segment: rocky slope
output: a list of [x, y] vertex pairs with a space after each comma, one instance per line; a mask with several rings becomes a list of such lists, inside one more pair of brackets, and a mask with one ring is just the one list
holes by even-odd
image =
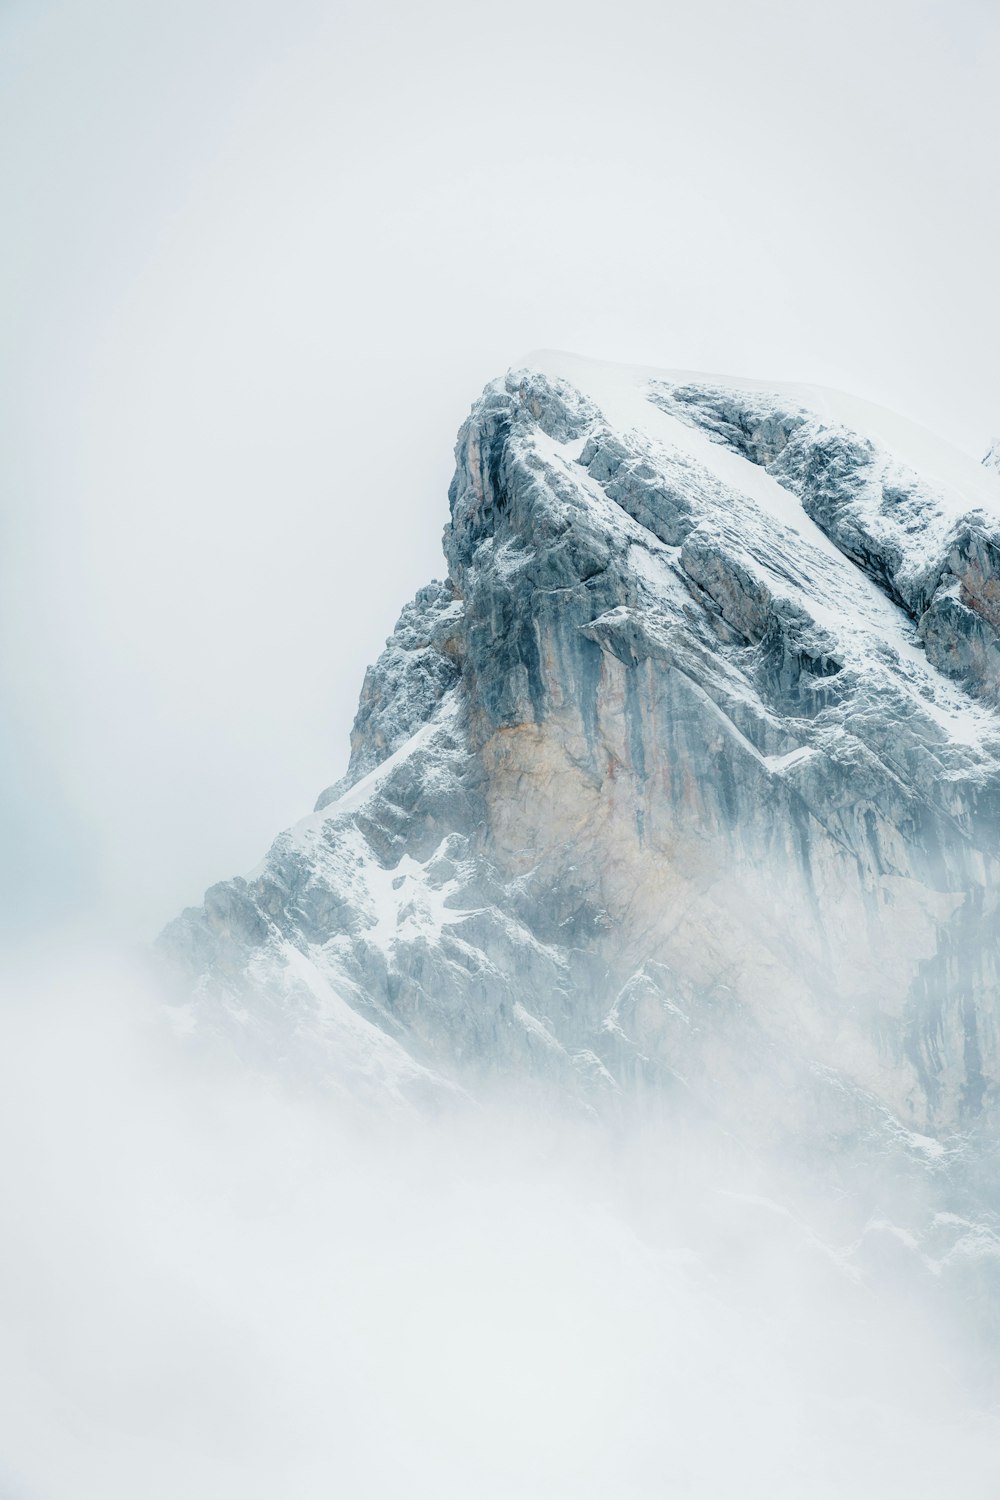
[[448, 577], [418, 592], [364, 683], [347, 773], [247, 878], [220, 883], [163, 934], [193, 1025], [229, 1036], [244, 1054], [388, 1100], [439, 1098], [497, 1080], [532, 1080], [599, 1110], [652, 1099], [766, 1140], [805, 1145], [877, 1138], [925, 1165], [971, 1135], [988, 1139], [1000, 1096], [997, 911], [1000, 798], [1000, 479], [891, 417], [824, 391], [770, 389], [543, 356], [487, 388], [459, 433], [445, 542]]

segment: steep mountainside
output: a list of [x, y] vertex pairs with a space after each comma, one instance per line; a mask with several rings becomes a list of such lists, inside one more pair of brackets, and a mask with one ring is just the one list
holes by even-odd
[[651, 1100], [798, 1150], [877, 1139], [909, 1159], [934, 1164], [960, 1140], [989, 1137], [1000, 1099], [997, 908], [1000, 846], [1000, 478], [895, 418], [836, 394], [614, 368], [562, 356], [541, 356], [487, 388], [459, 433], [445, 542], [448, 577], [418, 592], [364, 683], [346, 774], [299, 824], [279, 836], [256, 872], [215, 886], [162, 937], [186, 997], [191, 1025], [226, 1034], [246, 1055], [387, 1100], [437, 1099], [502, 1077], [553, 1089], [598, 1110]]

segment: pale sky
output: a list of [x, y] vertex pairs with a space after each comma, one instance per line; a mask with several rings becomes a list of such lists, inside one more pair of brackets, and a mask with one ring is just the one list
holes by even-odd
[[569, 348], [599, 358], [836, 385], [896, 408], [978, 455], [1000, 428], [1000, 306], [994, 293], [1000, 209], [1000, 7], [991, 0], [761, 3], [757, 0], [382, 5], [306, 0], [2, 0], [0, 4], [0, 181], [6, 213], [0, 244], [0, 447], [4, 500], [0, 558], [4, 924], [9, 933], [75, 921], [92, 930], [143, 940], [212, 881], [246, 870], [342, 769], [361, 676], [415, 588], [443, 571], [440, 546], [455, 431], [484, 383], [537, 347]]

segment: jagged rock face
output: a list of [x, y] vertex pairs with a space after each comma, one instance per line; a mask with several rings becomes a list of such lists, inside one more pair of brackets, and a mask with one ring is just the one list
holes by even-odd
[[321, 811], [349, 786], [379, 765], [431, 719], [446, 692], [455, 685], [460, 674], [458, 656], [461, 646], [462, 606], [448, 583], [435, 582], [419, 591], [413, 602], [405, 607], [378, 663], [366, 672], [351, 738], [351, 755], [346, 777], [319, 795], [315, 811]]
[[[1000, 692], [1000, 531], [997, 516], [967, 501], [957, 507], [932, 479], [922, 478], [864, 436], [759, 392], [656, 382], [650, 398], [765, 470], [800, 498], [805, 511], [849, 558], [865, 570], [915, 621], [930, 661], [992, 702]], [[982, 461], [988, 469], [998, 467], [993, 447]]]
[[490, 385], [460, 432], [445, 542], [449, 579], [419, 592], [363, 686], [348, 773], [247, 879], [227, 882], [169, 927], [162, 943], [193, 989], [195, 1023], [223, 1028], [244, 1050], [394, 1096], [423, 1097], [500, 1076], [538, 1079], [598, 1108], [631, 1098], [682, 1100], [715, 1120], [783, 1140], [888, 1132], [906, 1153], [909, 1130], [943, 1137], [989, 1122], [998, 1104], [998, 724], [994, 709], [998, 582], [996, 518], [911, 472], [876, 440], [785, 396], [606, 370], [557, 362]]

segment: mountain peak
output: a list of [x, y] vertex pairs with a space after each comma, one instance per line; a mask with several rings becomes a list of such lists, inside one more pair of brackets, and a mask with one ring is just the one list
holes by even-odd
[[804, 1143], [867, 1131], [940, 1136], [974, 1127], [995, 1113], [1000, 1062], [992, 1005], [997, 980], [996, 837], [1000, 790], [998, 518], [990, 479], [931, 439], [836, 394], [634, 370], [548, 354], [488, 385], [459, 432], [445, 543], [449, 577], [418, 592], [364, 682], [346, 774], [246, 879], [225, 882], [169, 927], [162, 944], [197, 997], [197, 1019], [261, 1060], [292, 1056], [321, 1080], [410, 1103], [497, 1081], [555, 1091], [588, 1109], [695, 1106], [722, 1128]]

